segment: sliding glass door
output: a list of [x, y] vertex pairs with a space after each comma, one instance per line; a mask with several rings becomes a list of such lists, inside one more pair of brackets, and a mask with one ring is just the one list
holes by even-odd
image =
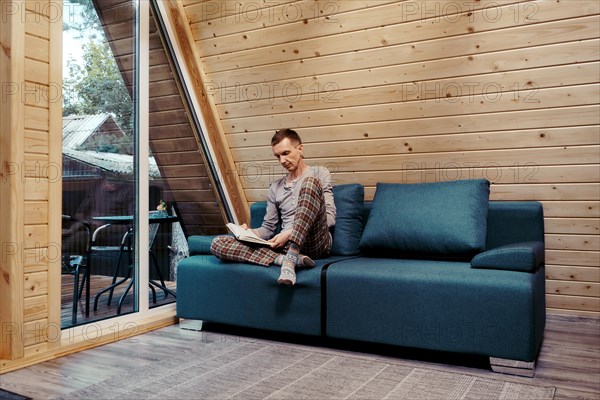
[[222, 229], [221, 203], [199, 137], [200, 130], [197, 118], [192, 118], [189, 96], [181, 79], [174, 48], [166, 36], [160, 13], [148, 0], [65, 0], [64, 4], [63, 163], [62, 327], [67, 328], [135, 312], [143, 312], [176, 301], [177, 263], [188, 254], [186, 236], [216, 232]]
[[139, 169], [137, 107], [137, 77], [136, 2], [129, 0], [69, 0], [64, 2], [63, 129], [63, 211], [62, 260], [62, 328], [69, 327], [138, 311], [136, 276], [136, 211], [139, 198], [137, 187]]

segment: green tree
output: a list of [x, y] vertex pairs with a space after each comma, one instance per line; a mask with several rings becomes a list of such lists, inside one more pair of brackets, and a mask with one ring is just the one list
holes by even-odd
[[63, 7], [64, 14], [63, 21], [63, 29], [76, 32], [79, 38], [92, 36], [95, 37], [102, 29], [96, 10], [91, 0], [69, 0], [64, 2]]
[[64, 26], [65, 31], [77, 31], [80, 38], [87, 38], [87, 42], [83, 46], [82, 60], [69, 59], [67, 63], [67, 70], [64, 74], [63, 83], [63, 115], [90, 115], [102, 113], [110, 113], [128, 138], [116, 147], [109, 147], [110, 151], [131, 153], [131, 140], [133, 129], [133, 105], [130, 94], [124, 82], [122, 73], [115, 60], [114, 55], [101, 28], [98, 16], [91, 0], [71, 0], [70, 4], [78, 5], [71, 11], [80, 16], [71, 18]]
[[82, 80], [83, 69], [79, 65], [73, 58], [72, 58], [67, 61], [67, 71], [63, 71], [63, 116], [84, 114], [82, 101], [76, 91], [76, 86], [78, 82]]

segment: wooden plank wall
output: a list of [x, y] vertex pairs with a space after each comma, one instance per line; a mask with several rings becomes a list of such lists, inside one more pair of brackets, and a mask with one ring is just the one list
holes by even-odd
[[[3, 348], [2, 358], [11, 359], [30, 356], [57, 346], [60, 340], [60, 254], [62, 175], [61, 171], [62, 109], [61, 99], [62, 41], [62, 16], [60, 3], [41, 0], [2, 2], [2, 21], [12, 27], [10, 40], [3, 47], [11, 57], [11, 81], [3, 81], [4, 94], [12, 105], [9, 111], [3, 101], [3, 118], [10, 123], [3, 136], [10, 138], [8, 146], [3, 146], [3, 151], [10, 150], [1, 157], [5, 168], [8, 162], [12, 167], [4, 171], [17, 178], [2, 188], [12, 194], [4, 206], [11, 214], [8, 219], [3, 218], [3, 245], [9, 238], [11, 246], [3, 246], [3, 271], [7, 273], [2, 290], [9, 298], [2, 302], [3, 320], [11, 325], [11, 337], [15, 338], [9, 348]], [[15, 253], [15, 257], [9, 262], [4, 256]], [[48, 296], [50, 290], [57, 292], [58, 296]]]
[[329, 166], [336, 183], [360, 182], [366, 186], [366, 199], [372, 199], [376, 182], [424, 182], [485, 177], [492, 182], [492, 200], [538, 200], [544, 203], [547, 237], [547, 302], [549, 310], [599, 316], [600, 312], [599, 109], [599, 4], [598, 0], [411, 1], [307, 0], [251, 1], [182, 1], [199, 54], [199, 62], [207, 76], [207, 90], [211, 93], [249, 202], [265, 200], [268, 184], [283, 172], [272, 156], [269, 140], [276, 128], [295, 127], [302, 134], [308, 164]]

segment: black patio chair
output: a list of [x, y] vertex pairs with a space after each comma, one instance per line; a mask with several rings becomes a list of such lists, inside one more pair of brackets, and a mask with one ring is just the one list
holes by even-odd
[[[74, 275], [72, 299], [72, 325], [76, 325], [77, 321], [78, 304], [83, 292], [87, 279], [89, 259], [91, 247], [91, 227], [89, 223], [67, 215], [62, 215], [62, 226], [63, 232], [62, 236], [63, 242], [61, 256], [61, 273]], [[82, 274], [82, 278], [80, 281], [80, 274]]]

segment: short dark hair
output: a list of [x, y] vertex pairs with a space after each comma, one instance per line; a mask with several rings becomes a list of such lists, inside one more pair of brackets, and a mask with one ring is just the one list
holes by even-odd
[[287, 128], [283, 128], [276, 131], [274, 135], [271, 140], [271, 147], [276, 145], [286, 138], [293, 142], [297, 142], [298, 145], [303, 143], [301, 139], [297, 132], [291, 129]]

